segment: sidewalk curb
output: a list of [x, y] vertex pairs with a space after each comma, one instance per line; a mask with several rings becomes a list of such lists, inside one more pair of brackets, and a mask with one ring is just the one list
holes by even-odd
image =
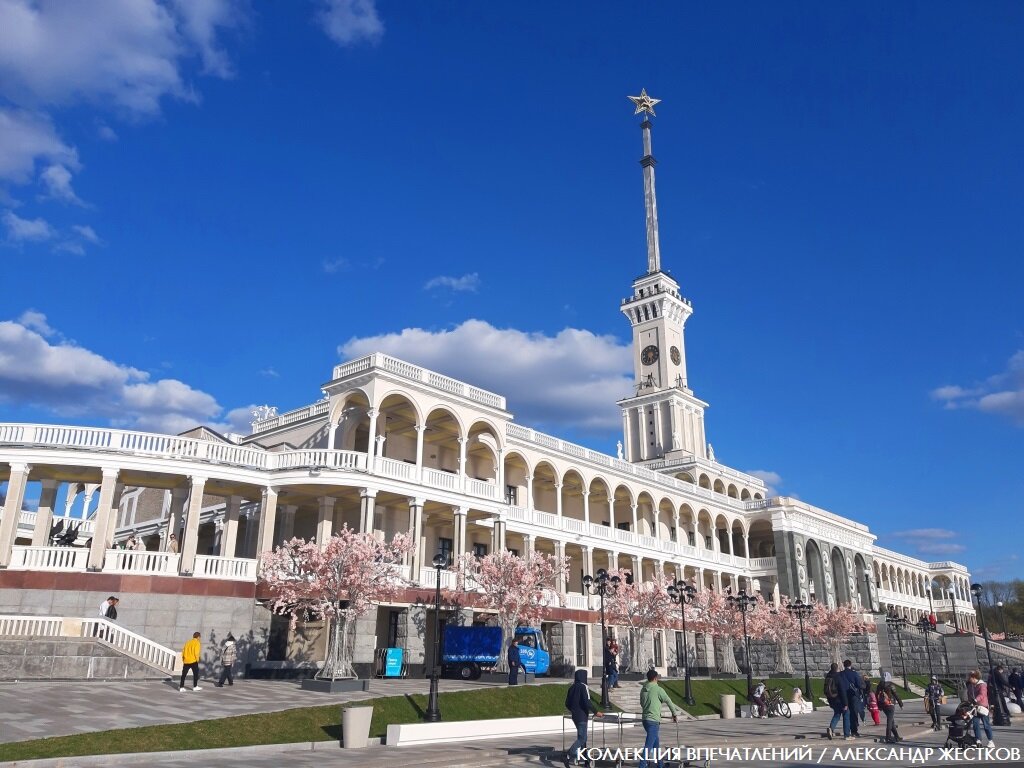
[[[316, 751], [323, 752], [342, 749], [336, 740], [325, 741], [254, 745], [230, 748], [214, 748], [208, 749], [104, 754], [33, 759], [0, 762], [0, 768], [62, 768], [115, 765], [147, 758], [155, 759], [168, 758], [190, 754], [213, 758], [224, 756], [251, 754], [268, 754], [286, 752]], [[370, 738], [368, 749], [382, 746], [380, 738]]]

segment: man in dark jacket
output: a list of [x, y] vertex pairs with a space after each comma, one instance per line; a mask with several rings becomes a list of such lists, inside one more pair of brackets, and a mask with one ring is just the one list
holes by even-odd
[[518, 646], [515, 637], [513, 637], [508, 647], [507, 654], [507, 660], [509, 669], [508, 674], [508, 685], [518, 685], [518, 671], [522, 665]]
[[580, 759], [580, 751], [587, 748], [588, 715], [592, 713], [597, 717], [601, 716], [600, 712], [595, 708], [591, 700], [590, 692], [586, 684], [588, 673], [584, 670], [576, 670], [574, 677], [574, 682], [569, 688], [565, 701], [565, 705], [577, 730], [577, 738], [569, 748], [564, 759], [566, 766], [573, 765], [592, 764], [590, 760]]
[[850, 717], [845, 697], [842, 692], [842, 685], [841, 674], [836, 663], [832, 663], [829, 670], [824, 679], [824, 693], [829, 705], [833, 711], [833, 716], [829, 725], [826, 730], [827, 739], [833, 739], [835, 735], [835, 729], [841, 720], [843, 724], [844, 737], [850, 737]]
[[843, 663], [844, 669], [839, 674], [839, 685], [841, 694], [849, 711], [850, 733], [853, 737], [859, 737], [859, 720], [862, 715], [862, 681], [860, 673], [855, 670], [851, 659], [846, 659]]
[[1024, 675], [1022, 675], [1020, 668], [1015, 668], [1009, 676], [1008, 681], [1014, 697], [1019, 707], [1024, 711], [1024, 697], [1021, 696], [1024, 691]]

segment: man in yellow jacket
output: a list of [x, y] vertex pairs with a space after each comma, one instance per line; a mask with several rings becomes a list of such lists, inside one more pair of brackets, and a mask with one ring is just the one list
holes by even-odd
[[190, 668], [193, 676], [193, 691], [198, 691], [202, 690], [199, 684], [199, 672], [198, 665], [201, 651], [200, 632], [195, 632], [192, 637], [184, 646], [182, 652], [182, 660], [183, 664], [179, 688], [179, 692], [185, 692], [185, 680]]

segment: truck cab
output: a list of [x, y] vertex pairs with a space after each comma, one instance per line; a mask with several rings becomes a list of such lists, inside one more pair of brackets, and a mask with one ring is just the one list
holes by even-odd
[[519, 627], [514, 631], [520, 655], [521, 662], [527, 673], [539, 675], [547, 675], [550, 669], [550, 654], [545, 645], [543, 636], [540, 630], [530, 627]]

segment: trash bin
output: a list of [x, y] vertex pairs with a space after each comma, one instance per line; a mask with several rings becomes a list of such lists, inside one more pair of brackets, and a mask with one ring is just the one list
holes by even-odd
[[721, 715], [722, 719], [735, 719], [735, 694], [721, 694], [720, 699]]
[[373, 710], [372, 706], [367, 707], [342, 707], [341, 713], [342, 717], [342, 747], [347, 748], [365, 748], [367, 745]]

